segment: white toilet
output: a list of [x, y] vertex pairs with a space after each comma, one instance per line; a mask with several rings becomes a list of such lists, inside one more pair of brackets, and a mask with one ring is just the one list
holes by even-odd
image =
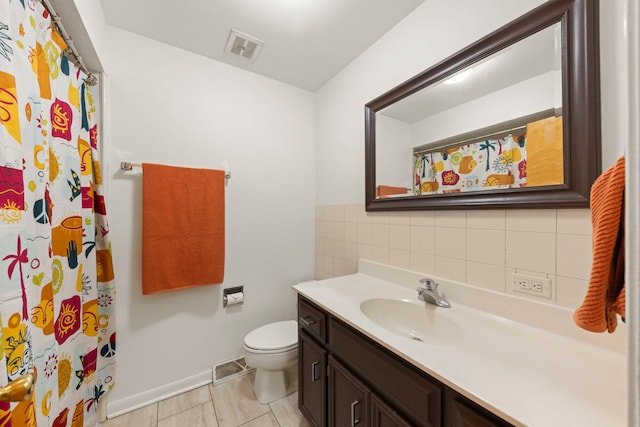
[[270, 323], [260, 327], [248, 333], [244, 339], [244, 355], [245, 361], [248, 366], [256, 369], [253, 389], [258, 401], [263, 404], [269, 403], [286, 395], [289, 382], [288, 372], [297, 361], [298, 356], [297, 351], [298, 344], [297, 339], [297, 322], [293, 320]]

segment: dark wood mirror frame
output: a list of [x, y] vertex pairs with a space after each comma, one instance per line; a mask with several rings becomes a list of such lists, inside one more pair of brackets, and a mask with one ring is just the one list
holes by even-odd
[[[591, 186], [601, 171], [599, 63], [598, 0], [550, 0], [366, 104], [365, 109], [365, 197], [366, 211], [384, 211], [450, 209], [545, 208], [565, 208], [588, 207]], [[555, 186], [481, 191], [466, 193], [423, 195], [376, 199], [376, 112], [469, 66], [557, 22], [562, 23], [562, 93], [564, 164], [564, 184]]]

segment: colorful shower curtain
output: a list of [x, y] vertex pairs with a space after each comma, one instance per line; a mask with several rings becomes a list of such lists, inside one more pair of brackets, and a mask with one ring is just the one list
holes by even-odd
[[0, 386], [30, 372], [37, 372], [35, 392], [30, 400], [18, 403], [0, 402], [0, 426], [70, 426], [97, 425], [97, 402], [114, 386], [115, 339], [114, 310], [114, 279], [98, 155], [98, 136], [95, 106], [89, 89], [84, 82], [86, 75], [64, 57], [65, 43], [53, 30], [49, 14], [41, 4], [33, 0], [3, 0], [0, 4], [0, 313], [1, 317], [0, 364]]

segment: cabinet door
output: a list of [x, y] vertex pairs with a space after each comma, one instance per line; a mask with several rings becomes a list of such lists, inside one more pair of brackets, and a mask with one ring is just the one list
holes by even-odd
[[312, 338], [308, 337], [305, 332], [299, 332], [299, 339], [299, 409], [306, 417], [311, 424], [317, 427], [322, 427], [326, 426], [326, 393], [327, 375], [326, 371], [327, 361], [327, 352], [320, 346], [314, 342]]
[[370, 392], [368, 388], [335, 359], [330, 356], [329, 361], [329, 426], [334, 427], [361, 427], [370, 425], [369, 419], [370, 403], [369, 405]]
[[410, 423], [403, 418], [387, 404], [373, 393], [371, 396], [371, 427], [412, 427]]

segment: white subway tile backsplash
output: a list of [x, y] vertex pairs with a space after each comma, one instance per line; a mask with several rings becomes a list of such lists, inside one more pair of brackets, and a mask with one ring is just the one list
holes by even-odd
[[332, 205], [331, 208], [331, 220], [335, 222], [339, 222], [344, 223], [345, 221], [345, 209], [346, 209], [345, 205]]
[[333, 257], [335, 258], [332, 259], [333, 265], [333, 270], [332, 270], [335, 276], [340, 276], [345, 274], [344, 272], [345, 268], [344, 267], [344, 262], [346, 262], [342, 259]]
[[403, 250], [409, 252], [411, 245], [411, 227], [408, 225], [389, 225], [389, 245], [391, 249]]
[[331, 225], [333, 224], [327, 221], [318, 221], [316, 224], [316, 237], [323, 238], [331, 238], [332, 231], [331, 230]]
[[466, 262], [466, 283], [501, 292], [506, 292], [505, 279], [505, 267], [469, 261]]
[[392, 212], [390, 213], [389, 214], [389, 224], [394, 225], [411, 225], [411, 213], [409, 212]]
[[416, 212], [410, 212], [410, 221], [412, 226], [431, 226], [431, 227], [435, 226], [435, 211], [420, 211]]
[[571, 234], [592, 235], [592, 230], [591, 213], [590, 209], [559, 209], [557, 212], [557, 232], [564, 234]]
[[513, 231], [523, 231], [549, 233], [556, 233], [556, 210], [554, 209], [547, 210], [531, 209], [523, 209], [521, 210], [506, 210], [506, 229]]
[[410, 251], [406, 250], [402, 250], [391, 248], [389, 251], [389, 264], [395, 267], [406, 269], [409, 269], [411, 265], [411, 258]]
[[353, 242], [345, 242], [344, 251], [344, 257], [346, 261], [353, 263], [357, 263], [358, 257], [358, 247], [357, 243]]
[[365, 223], [369, 222], [368, 212], [365, 209], [365, 208], [364, 204], [359, 204], [357, 208], [357, 217], [356, 219], [358, 223]]
[[442, 211], [438, 210], [440, 211], [436, 211], [435, 222], [436, 227], [445, 227], [466, 228], [466, 211]]
[[389, 263], [389, 248], [387, 247], [372, 246], [371, 249], [371, 261], [387, 264]]
[[345, 241], [343, 240], [333, 240], [331, 244], [331, 252], [328, 254], [335, 258], [344, 259], [345, 257]]
[[410, 233], [410, 251], [425, 254], [435, 254], [435, 227], [411, 226]]
[[345, 275], [348, 275], [357, 273], [357, 268], [358, 264], [357, 262], [353, 262], [345, 261]]
[[366, 218], [367, 217], [367, 222], [374, 224], [388, 224], [389, 222], [389, 218], [388, 213], [380, 212], [367, 212]]
[[368, 244], [362, 244], [358, 243], [358, 248], [357, 246], [358, 254], [358, 259], [362, 258], [371, 260], [372, 258], [372, 248], [374, 247]]
[[555, 274], [556, 268], [556, 235], [552, 233], [546, 233], [506, 231], [506, 266], [521, 269], [536, 271], [551, 274]]
[[466, 233], [466, 259], [470, 261], [494, 265], [504, 267], [505, 263], [505, 240], [506, 232], [503, 230], [467, 229]]
[[366, 223], [358, 223], [357, 228], [357, 242], [368, 245], [372, 245], [372, 224]]
[[465, 259], [466, 247], [466, 230], [462, 228], [436, 227], [435, 251], [436, 255], [450, 258]]
[[467, 229], [477, 229], [500, 230], [505, 230], [506, 224], [506, 211], [502, 210], [481, 210], [477, 211], [467, 211], [466, 221]]
[[335, 223], [331, 223], [331, 238], [344, 241], [345, 239], [345, 223], [343, 222], [333, 222]]
[[512, 273], [517, 273], [551, 279], [553, 292], [551, 300], [516, 294], [522, 297], [573, 308], [581, 303], [588, 283], [591, 261], [591, 228], [590, 211], [586, 209], [502, 210], [391, 212], [365, 212], [363, 204], [316, 206], [316, 221], [315, 266], [316, 278], [320, 279], [356, 273], [358, 259], [362, 258], [394, 266], [467, 283], [500, 292], [512, 293]]
[[415, 252], [412, 251], [410, 254], [410, 269], [414, 271], [420, 272], [426, 274], [435, 274], [435, 254], [430, 254]]
[[358, 227], [357, 223], [353, 223], [347, 222], [345, 225], [344, 237], [346, 242], [351, 242], [355, 243], [358, 241], [357, 236], [357, 231]]
[[371, 224], [372, 235], [372, 239], [371, 241], [372, 245], [382, 247], [389, 247], [389, 224]]
[[328, 279], [333, 277], [337, 277], [335, 275], [326, 271], [320, 270], [316, 270], [316, 280], [321, 280]]
[[348, 223], [353, 223], [357, 222], [358, 214], [358, 206], [360, 205], [354, 204], [348, 204], [350, 205], [345, 205], [345, 222]]
[[590, 276], [592, 261], [592, 251], [591, 236], [585, 235], [557, 234], [557, 275], [579, 279], [588, 280]]
[[466, 264], [465, 260], [444, 257], [436, 255], [435, 260], [435, 271], [436, 275], [448, 279], [464, 282], [466, 281]]

